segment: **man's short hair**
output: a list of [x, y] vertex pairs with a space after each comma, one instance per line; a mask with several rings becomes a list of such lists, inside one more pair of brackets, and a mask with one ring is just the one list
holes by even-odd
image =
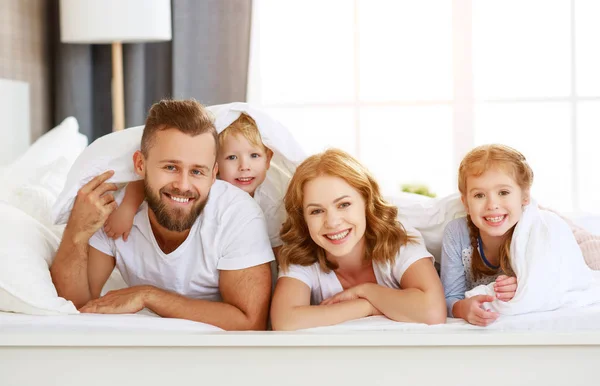
[[176, 100], [164, 99], [152, 105], [147, 117], [141, 141], [141, 152], [147, 159], [150, 148], [154, 145], [155, 134], [159, 131], [170, 129], [175, 129], [190, 136], [194, 136], [209, 133], [213, 136], [215, 145], [215, 156], [217, 152], [219, 144], [217, 131], [214, 125], [214, 117], [205, 107], [194, 99], [180, 100]]

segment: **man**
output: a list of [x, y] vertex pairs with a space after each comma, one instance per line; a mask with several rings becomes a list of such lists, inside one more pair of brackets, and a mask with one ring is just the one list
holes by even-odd
[[[112, 175], [110, 171], [96, 177], [79, 190], [58, 251], [50, 271], [59, 295], [72, 301], [82, 312], [105, 313], [135, 313], [146, 307], [161, 316], [187, 319], [207, 323], [228, 330], [262, 330], [266, 328], [271, 286], [270, 262], [274, 260], [263, 214], [256, 202], [245, 192], [223, 181], [215, 181], [218, 169], [216, 158], [218, 143], [216, 131], [209, 112], [194, 100], [178, 101], [164, 100], [152, 106], [147, 118], [141, 142], [141, 150], [135, 153], [133, 162], [136, 173], [144, 179], [145, 201], [136, 215], [127, 241], [110, 239], [101, 227], [116, 206], [112, 192], [117, 186], [106, 182]], [[129, 288], [113, 291], [100, 298], [100, 293], [116, 264]]]

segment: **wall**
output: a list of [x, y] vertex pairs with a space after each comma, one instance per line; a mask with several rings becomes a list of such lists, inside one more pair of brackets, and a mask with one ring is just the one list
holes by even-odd
[[51, 128], [50, 95], [50, 59], [48, 51], [48, 23], [47, 18], [48, 0], [0, 0], [0, 78], [12, 79], [27, 82], [30, 88], [31, 134], [32, 141]]

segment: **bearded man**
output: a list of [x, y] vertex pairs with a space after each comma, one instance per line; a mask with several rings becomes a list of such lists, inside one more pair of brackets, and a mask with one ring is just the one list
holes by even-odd
[[[202, 105], [193, 100], [164, 100], [153, 105], [146, 120], [140, 149], [133, 157], [135, 171], [144, 181], [145, 200], [135, 216], [133, 226], [126, 240], [109, 238], [102, 227], [109, 215], [117, 206], [112, 193], [118, 187], [106, 182], [113, 174], [111, 170], [96, 177], [79, 190], [60, 245], [50, 270], [58, 295], [72, 301], [81, 312], [104, 313], [134, 313], [146, 308], [163, 317], [179, 318], [203, 322], [228, 330], [262, 330], [266, 329], [271, 290], [270, 262], [274, 259], [263, 214], [257, 203], [245, 192], [225, 182], [216, 180], [218, 139], [211, 115]], [[129, 287], [100, 296], [102, 289], [116, 265]]]

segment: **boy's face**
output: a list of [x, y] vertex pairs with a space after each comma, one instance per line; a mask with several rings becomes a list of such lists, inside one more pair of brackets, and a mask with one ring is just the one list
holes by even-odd
[[266, 151], [261, 147], [257, 147], [252, 144], [242, 135], [228, 135], [221, 147], [217, 158], [219, 170], [219, 178], [232, 184], [253, 196], [256, 189], [264, 180], [270, 165], [272, 154], [270, 150]]

